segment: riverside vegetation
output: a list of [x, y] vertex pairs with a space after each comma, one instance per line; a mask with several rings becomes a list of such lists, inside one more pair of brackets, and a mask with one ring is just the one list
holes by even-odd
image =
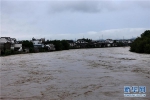
[[145, 53], [150, 54], [150, 30], [146, 30], [145, 32], [141, 34], [141, 37], [136, 38], [132, 44], [131, 43], [130, 50], [132, 52], [141, 53]]

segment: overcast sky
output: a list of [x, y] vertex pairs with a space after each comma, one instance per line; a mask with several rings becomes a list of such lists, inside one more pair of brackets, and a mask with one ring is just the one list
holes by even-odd
[[1, 21], [0, 19], [1, 31], [1, 36], [13, 37], [20, 40], [23, 39], [30, 39], [33, 37], [38, 38], [55, 39], [72, 39], [74, 40], [80, 38], [90, 38], [95, 40], [100, 39], [105, 39], [109, 38], [114, 39], [130, 38], [139, 36], [146, 30], [150, 29], [150, 1], [148, 0], [107, 0], [101, 1], [103, 0], [95, 0], [97, 1], [91, 0], [47, 0], [43, 1], [37, 0], [1, 0], [0, 5], [1, 6], [0, 13]]

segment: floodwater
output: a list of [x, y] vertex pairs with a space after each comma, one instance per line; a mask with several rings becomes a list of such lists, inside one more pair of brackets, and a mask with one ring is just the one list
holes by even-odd
[[[54, 52], [42, 53], [24, 54], [1, 57], [1, 61], [0, 80], [1, 84], [0, 99], [3, 100], [150, 100], [150, 54], [141, 54], [133, 53], [129, 51], [129, 47], [118, 47], [116, 48], [107, 48], [85, 49], [80, 49]], [[124, 86], [142, 86], [146, 86], [146, 97], [124, 97]]]

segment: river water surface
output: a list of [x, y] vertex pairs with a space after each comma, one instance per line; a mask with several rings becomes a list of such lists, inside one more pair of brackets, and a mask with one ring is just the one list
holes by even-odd
[[[3, 100], [150, 100], [150, 54], [141, 54], [133, 53], [129, 51], [129, 47], [120, 47], [118, 48], [107, 48], [85, 49], [80, 49], [54, 52], [42, 53], [24, 54], [1, 57], [1, 61], [0, 80], [1, 84], [0, 99]], [[146, 86], [146, 97], [136, 98], [124, 97], [124, 86], [142, 86]]]

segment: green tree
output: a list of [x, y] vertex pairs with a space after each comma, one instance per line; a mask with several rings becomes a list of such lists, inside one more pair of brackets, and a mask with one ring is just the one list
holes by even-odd
[[25, 41], [23, 41], [22, 44], [23, 48], [33, 48], [33, 43], [27, 40]]
[[35, 52], [34, 48], [33, 43], [27, 40], [25, 41], [23, 41], [22, 44], [23, 48], [28, 48], [30, 53], [34, 53]]
[[141, 37], [136, 38], [134, 42], [130, 45], [130, 51], [140, 53], [149, 53], [150, 55], [150, 30], [146, 30], [145, 32], [141, 34]]
[[142, 38], [147, 37], [149, 37], [150, 39], [150, 30], [146, 30], [145, 32], [141, 34], [141, 36]]
[[51, 42], [55, 45], [55, 49], [58, 51], [63, 49], [63, 46], [60, 40], [55, 40]]
[[5, 51], [5, 55], [11, 55], [12, 54], [11, 51], [12, 50], [6, 49]]
[[144, 48], [144, 52], [147, 53], [149, 53], [150, 55], [150, 44], [146, 44]]
[[65, 50], [69, 50], [70, 46], [68, 42], [66, 40], [62, 40], [61, 43], [62, 45], [62, 49]]

